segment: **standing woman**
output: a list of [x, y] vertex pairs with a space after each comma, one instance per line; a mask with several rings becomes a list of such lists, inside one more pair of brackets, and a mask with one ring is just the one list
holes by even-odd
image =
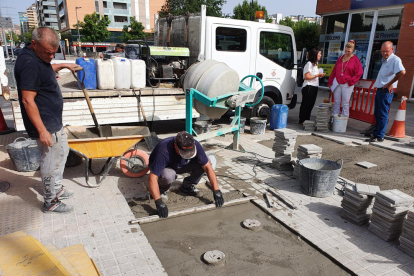
[[352, 40], [346, 44], [345, 49], [345, 54], [339, 57], [328, 80], [328, 86], [330, 89], [336, 77], [338, 85], [333, 91], [334, 97], [334, 104], [332, 116], [337, 116], [340, 111], [341, 98], [342, 100], [342, 116], [349, 116], [349, 105], [350, 99], [354, 86], [358, 81], [361, 77], [363, 73], [363, 69], [358, 57], [353, 54], [355, 47], [355, 42]]
[[321, 51], [317, 48], [313, 48], [309, 53], [308, 61], [304, 68], [303, 73], [305, 79], [302, 88], [302, 102], [300, 107], [299, 120], [299, 124], [302, 125], [305, 120], [310, 120], [310, 116], [316, 100], [318, 92], [319, 78], [323, 78], [325, 75], [325, 73], [319, 73], [318, 62], [322, 56]]

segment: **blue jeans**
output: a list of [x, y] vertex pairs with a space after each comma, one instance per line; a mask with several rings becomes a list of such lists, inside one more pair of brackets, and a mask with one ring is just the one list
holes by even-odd
[[388, 89], [378, 89], [375, 96], [375, 99], [374, 114], [376, 122], [376, 127], [374, 133], [373, 131], [373, 136], [379, 138], [384, 138], [388, 120], [388, 116], [391, 102], [392, 102], [393, 96], [393, 92], [391, 95], [388, 91]]

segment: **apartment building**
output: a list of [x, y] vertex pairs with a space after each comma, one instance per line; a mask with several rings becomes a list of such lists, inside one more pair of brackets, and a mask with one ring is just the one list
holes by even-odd
[[[122, 32], [123, 26], [130, 24], [130, 17], [134, 17], [143, 24], [145, 32], [152, 33], [154, 26], [154, 14], [157, 14], [166, 0], [57, 0], [58, 14], [60, 29], [62, 36], [69, 39], [69, 41], [76, 42], [78, 39], [77, 29], [73, 26], [77, 23], [77, 18], [81, 21], [83, 21], [84, 15], [96, 12], [109, 18], [111, 22], [107, 29], [111, 32], [111, 36], [105, 41], [112, 43], [120, 42], [122, 41], [120, 37]], [[108, 46], [106, 42], [104, 46]]]
[[19, 17], [20, 27], [21, 33], [25, 33], [29, 32], [29, 23], [27, 15], [25, 12], [18, 12]]
[[61, 29], [60, 28], [58, 21], [57, 12], [57, 0], [37, 0], [36, 2], [36, 6], [37, 18], [38, 26], [43, 26], [52, 27], [56, 29], [57, 30]]
[[38, 27], [38, 21], [36, 9], [36, 4], [32, 4], [26, 11], [26, 16], [27, 14], [29, 28], [35, 27], [34, 28]]

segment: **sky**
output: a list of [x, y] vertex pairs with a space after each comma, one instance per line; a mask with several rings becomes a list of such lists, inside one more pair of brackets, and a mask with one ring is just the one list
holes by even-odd
[[[315, 13], [317, 0], [262, 0], [258, 0], [258, 3], [263, 6], [265, 6], [269, 14], [282, 13], [283, 17], [290, 15], [295, 15], [316, 16]], [[35, 2], [35, 0], [1, 0], [0, 5], [2, 16], [8, 16], [12, 17], [13, 24], [19, 24], [18, 12], [22, 12], [26, 10], [29, 6]], [[233, 14], [233, 8], [238, 4], [244, 2], [241, 0], [227, 0], [227, 3], [223, 7], [222, 12], [228, 14], [228, 13]], [[4, 8], [9, 7], [11, 8]]]

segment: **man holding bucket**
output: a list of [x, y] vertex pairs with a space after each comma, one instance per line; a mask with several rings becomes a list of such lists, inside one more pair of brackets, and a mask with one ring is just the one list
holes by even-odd
[[382, 58], [382, 64], [375, 83], [377, 90], [375, 97], [374, 115], [376, 122], [376, 126], [372, 136], [368, 141], [373, 142], [383, 142], [387, 125], [389, 108], [394, 95], [393, 90], [396, 86], [400, 78], [405, 75], [406, 72], [400, 58], [394, 54], [394, 47], [392, 41], [387, 41], [382, 44], [381, 50]]
[[181, 131], [174, 137], [167, 138], [160, 142], [151, 153], [149, 161], [150, 173], [148, 178], [149, 190], [155, 202], [159, 217], [164, 218], [168, 217], [168, 209], [163, 200], [168, 200], [167, 191], [171, 185], [177, 178], [177, 174], [190, 173], [190, 176], [184, 178], [183, 183], [180, 189], [181, 192], [193, 196], [197, 196], [200, 191], [195, 188], [205, 172], [212, 186], [215, 203], [217, 207], [221, 207], [224, 203], [224, 199], [218, 185], [217, 178], [213, 168], [203, 148], [198, 141], [195, 141], [192, 135], [185, 131]]
[[59, 200], [73, 197], [73, 192], [69, 191], [62, 186], [63, 173], [69, 150], [66, 134], [63, 129], [62, 119], [63, 103], [63, 98], [58, 84], [56, 80], [55, 73], [62, 69], [66, 68], [74, 72], [75, 68], [79, 65], [69, 63], [65, 64], [50, 64], [59, 46], [59, 39], [54, 29], [46, 27], [39, 27], [33, 31], [31, 44], [22, 49], [16, 61], [14, 72], [17, 85], [20, 107], [25, 128], [29, 136], [36, 139], [41, 156], [40, 165], [40, 171], [44, 188], [44, 199], [43, 212], [69, 213], [73, 211], [73, 207], [65, 204]]

